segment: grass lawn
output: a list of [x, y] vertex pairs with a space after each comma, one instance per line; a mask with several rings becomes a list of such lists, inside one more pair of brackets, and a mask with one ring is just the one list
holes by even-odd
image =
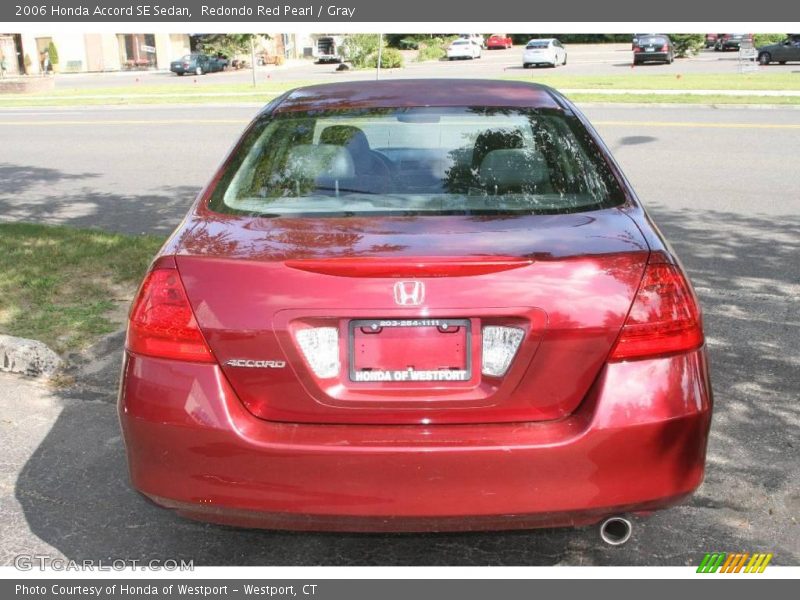
[[225, 102], [267, 102], [288, 89], [314, 83], [309, 81], [297, 81], [290, 84], [269, 82], [258, 83], [255, 87], [247, 83], [227, 83], [203, 85], [178, 84], [149, 85], [134, 83], [125, 87], [91, 88], [75, 88], [59, 83], [57, 89], [41, 93], [6, 95], [0, 96], [0, 107], [37, 106], [127, 105], [134, 104], [157, 104]]
[[[150, 85], [134, 83], [126, 87], [92, 88], [74, 88], [59, 82], [57, 89], [42, 94], [12, 95], [0, 96], [0, 107], [115, 105], [144, 104], [267, 102], [287, 89], [315, 83], [311, 81], [261, 82], [255, 87], [248, 83], [225, 83], [201, 85], [185, 84]], [[675, 90], [800, 90], [800, 76], [794, 73], [762, 71], [748, 74], [705, 74], [693, 73], [680, 75], [659, 73], [646, 73], [648, 67], [638, 67], [632, 71], [617, 75], [595, 76], [575, 76], [544, 69], [535, 69], [503, 77], [509, 79], [540, 82], [567, 92], [571, 89], [596, 89], [600, 90], [627, 89], [650, 90], [666, 89]], [[646, 95], [636, 97], [638, 102], [661, 102], [720, 103], [735, 104], [739, 103], [798, 104], [798, 99], [775, 97], [766, 99], [756, 96], [725, 97], [671, 96], [669, 100]], [[625, 96], [608, 95], [597, 99], [604, 102], [634, 102]], [[347, 80], [347, 75], [343, 75], [341, 81]]]
[[128, 305], [150, 261], [163, 242], [163, 238], [148, 236], [130, 236], [69, 227], [11, 223], [0, 224], [0, 333], [40, 340], [61, 353], [85, 348], [102, 335], [118, 329], [125, 320]]
[[642, 69], [649, 70], [649, 67], [638, 67], [631, 72], [619, 75], [581, 76], [566, 75], [546, 69], [532, 69], [522, 74], [505, 77], [509, 79], [539, 82], [562, 90], [575, 89], [632, 89], [709, 90], [800, 90], [800, 76], [794, 73], [761, 71], [756, 73], [740, 74], [735, 72], [728, 74], [714, 74], [692, 73], [682, 75], [642, 73]]
[[577, 103], [606, 103], [681, 104], [715, 105], [726, 104], [732, 105], [741, 104], [753, 105], [757, 104], [772, 105], [800, 105], [800, 96], [762, 96], [744, 95], [740, 96], [720, 95], [676, 94], [616, 94], [612, 95], [585, 93], [571, 93], [567, 88], [561, 91], [571, 100]]

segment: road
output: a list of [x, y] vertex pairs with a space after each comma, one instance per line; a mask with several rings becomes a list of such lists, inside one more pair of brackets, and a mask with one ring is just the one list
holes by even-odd
[[[416, 51], [403, 52], [406, 64], [403, 69], [383, 70], [382, 78], [441, 77], [483, 77], [487, 78], [529, 73], [533, 79], [540, 72], [568, 75], [620, 75], [708, 73], [737, 74], [739, 67], [738, 52], [718, 52], [704, 50], [692, 58], [678, 59], [671, 65], [649, 63], [632, 68], [632, 53], [630, 44], [568, 44], [568, 64], [554, 69], [547, 68], [523, 70], [521, 63], [522, 45], [510, 49], [484, 51], [481, 59], [474, 60], [415, 62]], [[184, 86], [188, 88], [209, 87], [223, 83], [250, 83], [253, 79], [251, 69], [237, 71], [229, 70], [197, 77], [178, 77], [171, 73], [146, 71], [93, 74], [61, 74], [56, 79], [56, 88], [83, 89], [167, 84]], [[296, 62], [279, 68], [272, 66], [257, 67], [256, 74], [258, 81], [288, 82], [303, 81], [330, 82], [341, 80], [345, 76], [349, 79], [374, 79], [374, 71], [337, 73], [337, 64], [316, 64], [310, 60]], [[759, 72], [770, 73], [800, 72], [800, 63], [782, 65], [776, 64], [759, 68]]]
[[[722, 109], [687, 107], [586, 106], [586, 110], [688, 269], [704, 307], [716, 403], [705, 484], [688, 503], [638, 522], [631, 542], [619, 549], [602, 546], [594, 529], [435, 535], [347, 535], [245, 531], [184, 521], [148, 504], [128, 488], [113, 399], [118, 353], [110, 351], [91, 364], [108, 367], [83, 373], [84, 387], [57, 391], [10, 376], [0, 376], [0, 449], [5, 457], [0, 467], [0, 564], [21, 552], [35, 551], [74, 558], [185, 558], [200, 564], [360, 564], [516, 564], [691, 564], [709, 550], [774, 552], [776, 565], [800, 562], [800, 427], [800, 195], [797, 191], [797, 157], [800, 153], [800, 111], [785, 109]], [[119, 231], [167, 233], [175, 224], [256, 106], [63, 110], [0, 110], [0, 218], [97, 226]], [[121, 338], [109, 340], [109, 349], [119, 348]]]
[[[0, 128], [4, 142], [0, 147], [0, 220], [31, 219], [84, 226], [97, 226], [129, 233], [171, 231], [202, 184], [206, 182], [229, 147], [259, 108], [255, 105], [227, 106], [65, 109], [0, 109]], [[657, 210], [699, 209], [741, 215], [798, 215], [797, 176], [790, 158], [800, 154], [800, 110], [684, 107], [650, 108], [617, 105], [585, 109], [647, 205]]]

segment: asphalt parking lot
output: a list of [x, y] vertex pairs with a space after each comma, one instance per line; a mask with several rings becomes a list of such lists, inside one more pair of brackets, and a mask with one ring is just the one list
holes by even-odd
[[[381, 78], [446, 77], [464, 77], [487, 78], [529, 73], [534, 80], [538, 71], [568, 75], [620, 75], [706, 73], [737, 73], [739, 68], [738, 53], [734, 51], [718, 52], [707, 48], [691, 58], [677, 59], [670, 65], [655, 63], [632, 66], [631, 44], [567, 44], [568, 64], [557, 68], [522, 69], [522, 44], [503, 50], [484, 50], [481, 59], [471, 60], [416, 62], [416, 51], [404, 51], [405, 65], [403, 69], [384, 69]], [[125, 87], [138, 84], [147, 85], [177, 85], [189, 88], [212, 86], [223, 83], [250, 83], [253, 79], [251, 69], [229, 70], [197, 77], [178, 77], [169, 72], [147, 71], [94, 74], [64, 74], [56, 80], [56, 88], [92, 88]], [[310, 60], [302, 60], [282, 67], [264, 66], [256, 68], [258, 81], [290, 82], [303, 81], [332, 82], [344, 78], [374, 79], [374, 71], [338, 73], [336, 64], [317, 64]], [[757, 68], [763, 73], [800, 72], [800, 63], [781, 65], [776, 64]]]
[[[619, 549], [603, 546], [594, 528], [467, 534], [379, 535], [293, 533], [240, 530], [185, 521], [147, 503], [129, 488], [113, 401], [121, 337], [111, 338], [73, 388], [55, 391], [39, 383], [0, 374], [0, 452], [0, 564], [9, 564], [17, 553], [36, 552], [75, 559], [150, 558], [194, 559], [196, 565], [411, 565], [694, 564], [709, 550], [773, 552], [775, 565], [800, 562], [800, 392], [800, 195], [797, 191], [796, 158], [800, 153], [800, 110], [691, 107], [588, 106], [586, 110], [689, 271], [704, 307], [716, 403], [705, 483], [689, 502], [637, 522], [632, 541]], [[194, 195], [257, 107], [187, 107], [52, 110], [0, 110], [0, 219], [63, 223], [136, 233], [167, 233], [180, 219]]]

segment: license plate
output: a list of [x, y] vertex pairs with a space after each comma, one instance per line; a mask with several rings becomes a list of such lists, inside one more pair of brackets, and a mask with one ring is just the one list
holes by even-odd
[[654, 52], [655, 50], [655, 48], [646, 48], [646, 52]]
[[411, 383], [418, 382], [451, 382], [468, 381], [471, 377], [471, 327], [469, 319], [365, 319], [351, 321], [349, 325], [349, 375], [351, 381], [360, 383], [383, 382]]

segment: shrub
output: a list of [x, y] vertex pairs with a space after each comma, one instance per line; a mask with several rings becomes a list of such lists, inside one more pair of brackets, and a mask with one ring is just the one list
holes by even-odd
[[419, 40], [414, 38], [402, 38], [396, 42], [396, 46], [400, 49], [409, 50], [418, 50], [420, 46]]
[[445, 57], [447, 47], [456, 36], [450, 36], [446, 38], [433, 38], [420, 43], [419, 51], [415, 60], [419, 62], [439, 60]]
[[786, 34], [771, 34], [754, 34], [754, 46], [757, 48], [763, 46], [779, 43], [786, 39]]
[[[381, 53], [381, 68], [387, 69], [396, 68], [401, 68], [403, 65], [403, 56], [397, 49], [391, 48], [384, 48]], [[366, 67], [373, 68], [377, 68], [377, 50], [374, 54], [370, 55], [366, 62]]]
[[[349, 62], [356, 68], [367, 68], [369, 59], [373, 54], [377, 55], [380, 36], [376, 34], [354, 34], [347, 37], [344, 42], [344, 55]], [[373, 61], [373, 67], [378, 63], [376, 57]]]
[[705, 45], [705, 37], [701, 34], [670, 34], [669, 36], [673, 43], [675, 56], [682, 58], [695, 54]]
[[445, 49], [441, 38], [436, 38], [427, 42], [421, 43], [419, 47], [416, 59], [419, 62], [438, 60], [445, 56]]

